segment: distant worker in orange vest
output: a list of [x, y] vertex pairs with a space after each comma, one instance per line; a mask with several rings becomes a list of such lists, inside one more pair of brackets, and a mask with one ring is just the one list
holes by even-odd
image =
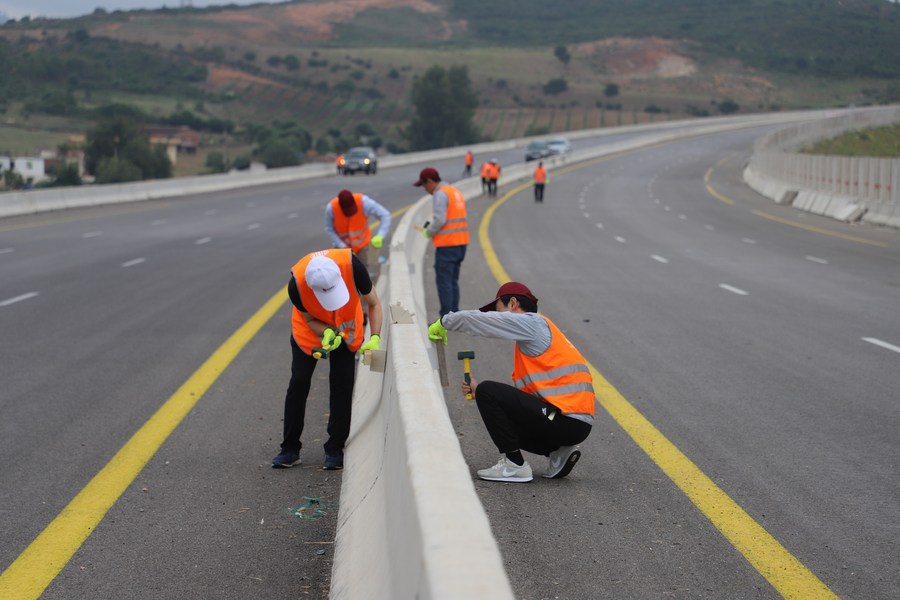
[[464, 177], [471, 177], [474, 158], [470, 149], [465, 156], [465, 164]]
[[469, 383], [463, 382], [462, 391], [473, 395], [487, 431], [500, 453], [500, 460], [492, 467], [476, 471], [483, 480], [521, 483], [533, 480], [532, 468], [522, 455], [523, 451], [550, 457], [544, 478], [561, 478], [568, 475], [582, 454], [577, 445], [585, 440], [591, 433], [596, 402], [590, 370], [584, 357], [550, 319], [537, 313], [538, 300], [523, 283], [507, 282], [500, 287], [494, 300], [477, 310], [453, 311], [429, 325], [428, 334], [431, 340], [447, 344], [447, 330], [463, 332], [467, 334], [515, 341], [512, 385], [495, 381], [478, 382], [470, 376]]
[[498, 192], [498, 182], [501, 172], [501, 168], [495, 158], [488, 162], [488, 192], [489, 196], [496, 197]]
[[[324, 444], [324, 470], [343, 469], [344, 448], [350, 432], [352, 396], [355, 378], [356, 354], [371, 350], [379, 350], [383, 311], [380, 301], [366, 268], [348, 248], [318, 251], [308, 254], [293, 266], [288, 285], [288, 295], [293, 305], [291, 346], [292, 356], [291, 375], [284, 406], [283, 439], [280, 452], [272, 461], [272, 467], [278, 469], [289, 468], [300, 463], [301, 435], [304, 429], [305, 411], [313, 373], [320, 359], [330, 362], [328, 436]], [[364, 343], [364, 324], [363, 299], [366, 303], [371, 337]]]
[[[378, 251], [382, 247], [384, 238], [390, 230], [391, 220], [391, 213], [377, 202], [364, 194], [351, 192], [345, 189], [328, 203], [325, 209], [325, 228], [334, 248], [350, 248], [369, 269], [377, 264]], [[369, 225], [370, 217], [381, 221], [377, 233], [373, 236]], [[375, 253], [370, 251], [370, 246], [375, 249]]]
[[463, 195], [455, 188], [442, 182], [436, 169], [429, 167], [422, 170], [418, 179], [413, 185], [420, 187], [433, 196], [433, 211], [431, 221], [420, 229], [425, 237], [431, 239], [435, 249], [435, 277], [440, 307], [438, 312], [442, 316], [449, 312], [459, 310], [460, 292], [458, 283], [461, 264], [464, 260], [469, 240], [466, 205]]
[[336, 165], [337, 175], [341, 175], [342, 173], [342, 168], [345, 163], [345, 160], [342, 154], [338, 154], [336, 158]]
[[480, 169], [480, 173], [482, 188], [482, 193], [489, 192], [489, 184], [488, 186], [489, 179], [488, 177], [490, 169], [489, 161], [481, 165]]
[[543, 203], [544, 190], [547, 179], [545, 169], [541, 160], [539, 162], [533, 174], [534, 190], [534, 200], [538, 203]]

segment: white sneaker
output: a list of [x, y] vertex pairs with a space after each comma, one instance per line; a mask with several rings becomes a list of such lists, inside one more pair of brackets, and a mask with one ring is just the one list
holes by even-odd
[[562, 478], [567, 476], [580, 458], [581, 454], [577, 446], [563, 446], [558, 449], [550, 453], [547, 472], [543, 477], [550, 478]]
[[521, 466], [517, 465], [505, 456], [501, 456], [497, 464], [490, 468], [477, 471], [478, 477], [484, 480], [506, 482], [530, 482], [533, 478], [532, 468], [527, 461]]

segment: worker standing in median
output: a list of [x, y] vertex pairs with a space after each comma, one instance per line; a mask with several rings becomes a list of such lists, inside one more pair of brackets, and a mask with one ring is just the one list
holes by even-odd
[[[272, 468], [288, 468], [300, 463], [301, 435], [304, 429], [305, 411], [313, 373], [319, 361], [326, 358], [330, 363], [328, 437], [325, 443], [324, 470], [343, 469], [344, 447], [350, 431], [352, 396], [355, 378], [355, 353], [380, 349], [380, 336], [382, 324], [382, 307], [367, 270], [361, 261], [347, 248], [318, 251], [308, 254], [294, 265], [288, 285], [288, 294], [293, 305], [291, 346], [292, 354], [291, 376], [285, 399], [283, 435], [280, 452], [272, 461]], [[371, 333], [369, 340], [364, 343], [362, 299], [366, 301]]]
[[461, 264], [464, 260], [469, 240], [465, 199], [459, 191], [452, 186], [442, 183], [438, 171], [429, 167], [422, 170], [415, 186], [422, 187], [433, 196], [433, 209], [432, 218], [427, 227], [422, 228], [423, 235], [431, 239], [435, 249], [435, 277], [440, 307], [438, 313], [442, 316], [450, 312], [459, 310], [460, 292], [458, 283]]
[[492, 159], [488, 164], [487, 174], [488, 184], [488, 193], [492, 198], [497, 196], [498, 181], [501, 173], [501, 168], [496, 159]]
[[[350, 248], [370, 270], [378, 263], [378, 252], [381, 248], [385, 237], [390, 230], [391, 218], [390, 212], [369, 196], [344, 189], [327, 204], [325, 211], [325, 227], [334, 248]], [[378, 230], [373, 236], [369, 224], [369, 218], [374, 218], [380, 221]]]
[[534, 193], [534, 199], [536, 203], [543, 203], [544, 189], [547, 178], [545, 169], [542, 161], [539, 161], [533, 175]]
[[447, 344], [447, 330], [460, 331], [469, 334], [515, 341], [513, 385], [492, 381], [479, 382], [470, 377], [471, 384], [463, 383], [463, 392], [473, 395], [489, 435], [500, 452], [500, 458], [495, 466], [477, 471], [478, 477], [485, 480], [507, 482], [527, 482], [533, 479], [532, 468], [522, 455], [522, 451], [548, 456], [549, 462], [544, 477], [561, 478], [569, 474], [581, 455], [577, 445], [587, 438], [592, 429], [595, 401], [591, 374], [583, 356], [551, 320], [537, 313], [538, 300], [523, 283], [509, 281], [500, 287], [494, 300], [479, 309], [448, 313], [430, 325], [428, 331], [429, 339]]
[[464, 161], [465, 161], [465, 165], [464, 174], [465, 177], [471, 177], [474, 158], [470, 149], [466, 153]]
[[489, 172], [491, 167], [489, 162], [486, 162], [481, 165], [480, 170], [480, 174], [482, 190], [483, 195], [486, 192], [490, 193], [489, 182]]

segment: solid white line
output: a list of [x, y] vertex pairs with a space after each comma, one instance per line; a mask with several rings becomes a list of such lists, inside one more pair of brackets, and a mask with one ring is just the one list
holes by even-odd
[[665, 258], [658, 255], [651, 255], [652, 259], [664, 264], [669, 263], [668, 259]]
[[900, 347], [893, 345], [883, 341], [876, 338], [863, 337], [862, 340], [881, 347], [895, 352], [900, 353]]
[[195, 245], [199, 245], [208, 243], [213, 239], [209, 237], [205, 237], [199, 239], [195, 241]]
[[756, 241], [752, 239], [748, 238], [742, 238], [742, 242], [749, 244], [756, 244]]
[[622, 243], [626, 243], [626, 241], [623, 237], [617, 236], [616, 235], [615, 240], [618, 242]]
[[725, 284], [719, 284], [719, 287], [726, 290], [734, 293], [740, 295], [748, 295], [748, 292], [732, 286]]
[[825, 265], [830, 264], [827, 260], [812, 256], [805, 256], [806, 260]]
[[247, 229], [250, 230], [258, 229], [260, 226], [260, 224], [256, 223], [248, 225]]
[[19, 296], [8, 299], [4, 301], [0, 302], [0, 307], [4, 307], [12, 304], [32, 298], [37, 296], [40, 294], [37, 292], [30, 292]]
[[138, 258], [121, 264], [122, 267], [130, 267], [145, 262], [146, 258]]
[[92, 238], [101, 236], [103, 232], [96, 231], [94, 232], [88, 232], [83, 234], [82, 237], [86, 239], [88, 238]]
[[0, 254], [4, 254], [13, 252], [14, 250], [14, 248], [9, 247], [11, 248], [6, 248], [0, 249]]

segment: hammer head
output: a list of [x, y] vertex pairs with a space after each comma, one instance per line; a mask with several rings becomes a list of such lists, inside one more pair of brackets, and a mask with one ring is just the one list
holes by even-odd
[[470, 359], [474, 359], [474, 351], [460, 351], [462, 352], [458, 352], [458, 360], [462, 360], [467, 358]]
[[312, 348], [312, 356], [318, 360], [322, 358], [328, 358], [329, 350], [322, 348]]

